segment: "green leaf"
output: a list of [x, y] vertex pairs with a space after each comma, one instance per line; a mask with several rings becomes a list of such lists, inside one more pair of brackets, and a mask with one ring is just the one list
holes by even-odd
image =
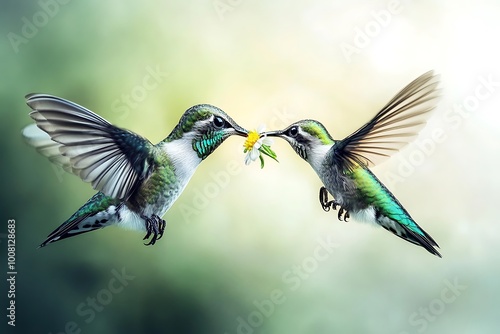
[[261, 145], [261, 147], [259, 149], [260, 152], [265, 155], [269, 157], [278, 162], [276, 153], [267, 145]]
[[265, 168], [264, 167], [264, 160], [261, 154], [259, 154], [259, 158], [261, 163], [261, 169]]

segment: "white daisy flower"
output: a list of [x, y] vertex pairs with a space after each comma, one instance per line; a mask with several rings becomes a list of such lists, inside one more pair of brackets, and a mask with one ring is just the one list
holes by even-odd
[[245, 164], [248, 165], [259, 158], [261, 162], [261, 169], [264, 165], [262, 154], [266, 155], [272, 158], [277, 161], [275, 153], [270, 149], [270, 145], [272, 145], [273, 141], [272, 139], [267, 137], [268, 136], [261, 137], [261, 133], [265, 131], [265, 126], [258, 126], [260, 127], [256, 130], [249, 131], [247, 138], [244, 144], [244, 153], [246, 153], [245, 160]]

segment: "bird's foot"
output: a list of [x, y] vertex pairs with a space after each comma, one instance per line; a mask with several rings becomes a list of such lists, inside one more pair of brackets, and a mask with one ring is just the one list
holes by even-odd
[[349, 212], [340, 205], [337, 201], [328, 199], [328, 192], [325, 187], [321, 187], [320, 189], [319, 196], [320, 203], [324, 211], [327, 212], [331, 210], [329, 209], [337, 210], [337, 207], [339, 207], [338, 218], [341, 221], [347, 222], [347, 219], [350, 218], [349, 213]]
[[152, 215], [151, 217], [141, 216], [146, 222], [146, 227], [147, 233], [143, 240], [144, 240], [148, 239], [152, 234], [151, 240], [147, 243], [144, 244], [147, 245], [154, 245], [156, 241], [160, 239], [163, 235], [166, 226], [166, 222], [158, 216], [156, 215]]
[[334, 200], [330, 201], [328, 199], [328, 193], [325, 187], [321, 187], [320, 189], [319, 196], [319, 200], [322, 207], [325, 212], [329, 212], [332, 207], [335, 211], [336, 210], [339, 203]]
[[[338, 217], [339, 221], [342, 221], [347, 222], [350, 217], [348, 210], [347, 210], [342, 207], [341, 206], [338, 213]], [[343, 214], [343, 218], [342, 216]]]

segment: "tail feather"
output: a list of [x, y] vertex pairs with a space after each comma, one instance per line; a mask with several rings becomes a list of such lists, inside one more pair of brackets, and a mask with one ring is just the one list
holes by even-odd
[[67, 238], [99, 229], [114, 224], [117, 220], [117, 215], [120, 205], [109, 204], [109, 202], [114, 200], [101, 193], [97, 193], [82, 206], [79, 210], [52, 232], [48, 236], [45, 241], [40, 244], [39, 248], [46, 246], [48, 244]]
[[65, 222], [55, 230], [49, 234], [45, 241], [40, 244], [39, 248], [43, 247], [50, 243], [91, 231], [102, 228], [107, 226], [107, 219], [96, 220], [94, 216], [86, 215], [77, 218], [73, 220], [69, 220]]
[[432, 237], [423, 230], [412, 218], [402, 205], [396, 198], [378, 179], [368, 168], [357, 168], [354, 172], [360, 195], [364, 198], [369, 206], [366, 212], [371, 214], [368, 216], [384, 228], [405, 240], [417, 245], [421, 246], [434, 255], [441, 257], [440, 253], [434, 247], [439, 247]]
[[437, 251], [435, 247], [439, 248], [439, 245], [435, 242], [431, 236], [422, 229], [413, 221], [413, 222], [420, 230], [421, 234], [415, 232], [403, 224], [397, 222], [385, 216], [381, 216], [377, 218], [377, 223], [385, 229], [391, 232], [397, 236], [405, 240], [414, 244], [422, 247], [432, 254], [437, 256], [441, 258], [441, 254]]

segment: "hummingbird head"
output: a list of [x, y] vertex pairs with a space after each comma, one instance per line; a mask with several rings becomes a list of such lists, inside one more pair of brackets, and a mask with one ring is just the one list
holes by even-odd
[[214, 106], [207, 104], [200, 104], [190, 108], [184, 113], [179, 122], [170, 135], [166, 139], [167, 143], [176, 140], [189, 140], [193, 149], [202, 160], [209, 156], [225, 139], [232, 135], [247, 136], [248, 131], [240, 126], [222, 110]]
[[298, 155], [315, 167], [315, 165], [323, 160], [326, 153], [334, 143], [334, 141], [324, 126], [319, 122], [315, 120], [302, 120], [292, 124], [283, 130], [271, 131], [262, 134], [271, 137], [279, 137], [287, 141], [292, 147]]

